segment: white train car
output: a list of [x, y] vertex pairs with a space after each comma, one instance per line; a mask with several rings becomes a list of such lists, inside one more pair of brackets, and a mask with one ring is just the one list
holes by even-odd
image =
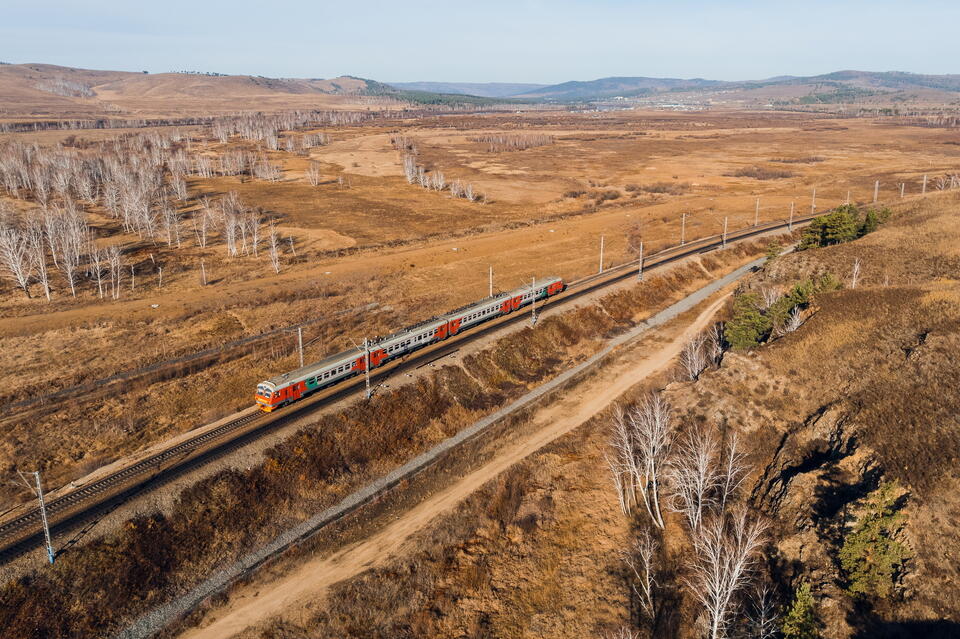
[[368, 344], [368, 355], [356, 348], [332, 355], [320, 361], [274, 377], [257, 385], [255, 400], [261, 410], [269, 412], [295, 401], [312, 392], [332, 385], [365, 371], [368, 357], [371, 369], [381, 366], [390, 360], [446, 338], [470, 327], [517, 310], [535, 300], [545, 299], [564, 291], [565, 285], [561, 278], [549, 277], [512, 291], [479, 301], [446, 314], [407, 328]]

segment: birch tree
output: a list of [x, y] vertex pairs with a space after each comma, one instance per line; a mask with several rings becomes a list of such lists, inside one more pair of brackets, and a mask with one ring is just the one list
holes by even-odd
[[656, 617], [658, 584], [657, 579], [657, 559], [660, 548], [660, 544], [648, 528], [644, 528], [639, 532], [630, 552], [623, 553], [624, 560], [633, 576], [631, 587], [643, 611], [651, 620]]
[[690, 575], [685, 579], [692, 595], [702, 606], [706, 615], [709, 639], [721, 639], [728, 636], [737, 607], [737, 596], [749, 582], [756, 564], [766, 526], [761, 522], [750, 518], [744, 508], [729, 517], [710, 517], [693, 536], [695, 555], [690, 567]]
[[311, 162], [305, 173], [309, 183], [312, 184], [310, 185], [316, 187], [320, 184], [321, 174], [320, 169], [318, 164], [314, 162]]
[[654, 394], [626, 413], [619, 408], [615, 411], [611, 445], [614, 451], [614, 458], [608, 460], [620, 496], [621, 506], [625, 514], [629, 513], [635, 503], [642, 502], [653, 524], [662, 529], [664, 525], [661, 504], [661, 495], [665, 472], [673, 443], [673, 427], [669, 404], [658, 394]]
[[702, 372], [707, 368], [708, 362], [705, 350], [706, 342], [706, 337], [702, 334], [698, 334], [685, 344], [681, 352], [680, 363], [686, 378], [691, 381], [697, 380]]
[[0, 261], [9, 278], [13, 281], [15, 285], [23, 290], [26, 297], [30, 299], [29, 284], [33, 269], [33, 262], [31, 254], [30, 238], [27, 233], [13, 227], [0, 228]]
[[269, 256], [275, 273], [279, 274], [280, 270], [280, 257], [279, 244], [280, 240], [279, 235], [274, 224], [271, 223], [268, 236], [269, 248]]
[[46, 249], [45, 234], [43, 228], [37, 223], [32, 223], [28, 229], [30, 258], [32, 263], [32, 267], [36, 275], [37, 281], [42, 285], [47, 302], [51, 301], [51, 297], [49, 277], [49, 272], [46, 259]]
[[670, 462], [668, 473], [673, 489], [673, 498], [671, 504], [674, 510], [684, 515], [691, 531], [696, 535], [706, 514], [716, 503], [714, 494], [721, 481], [718, 465], [718, 448], [716, 440], [705, 428], [691, 430], [682, 440]]

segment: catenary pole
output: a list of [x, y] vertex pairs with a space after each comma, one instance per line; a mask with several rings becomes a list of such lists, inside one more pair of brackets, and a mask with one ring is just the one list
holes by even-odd
[[39, 471], [35, 471], [34, 474], [36, 482], [36, 489], [39, 502], [42, 523], [44, 531], [46, 547], [48, 556], [49, 563], [53, 565], [55, 558], [55, 554], [53, 549], [43, 494], [40, 475]]
[[298, 326], [297, 330], [298, 338], [299, 365], [301, 369], [304, 365], [304, 353], [303, 349], [302, 328]]
[[638, 280], [643, 281], [643, 263], [644, 259], [643, 254], [643, 242], [641, 241], [639, 245], [638, 273]]

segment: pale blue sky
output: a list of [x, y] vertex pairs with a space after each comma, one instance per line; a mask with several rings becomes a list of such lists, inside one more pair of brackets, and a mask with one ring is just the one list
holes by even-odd
[[778, 75], [810, 75], [843, 69], [912, 71], [922, 73], [960, 73], [960, 0], [831, 2], [823, 1], [654, 2], [617, 0], [576, 1], [572, 0], [380, 1], [345, 2], [276, 0], [259, 2], [210, 0], [0, 0], [0, 61], [41, 62], [90, 68], [161, 72], [182, 69], [286, 77], [330, 77], [347, 74], [387, 81], [490, 81], [547, 83], [621, 75], [668, 77], [700, 77], [725, 80], [756, 79]]

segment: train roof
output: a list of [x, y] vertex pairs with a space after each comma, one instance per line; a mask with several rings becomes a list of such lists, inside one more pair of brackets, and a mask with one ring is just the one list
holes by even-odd
[[321, 360], [270, 378], [267, 382], [277, 386], [302, 377], [308, 377], [314, 370], [325, 368], [346, 359], [352, 359], [357, 356], [362, 355], [362, 351], [352, 348], [347, 350], [331, 355]]
[[[443, 324], [452, 316], [461, 314], [470, 309], [484, 306], [489, 303], [523, 294], [530, 290], [530, 286], [523, 286], [510, 291], [504, 292], [483, 299], [404, 328], [385, 337], [381, 337], [370, 343], [370, 347], [376, 346], [428, 327], [433, 324]], [[351, 359], [363, 355], [363, 350], [353, 348], [331, 355], [321, 360], [270, 378], [266, 382], [277, 386], [298, 379], [308, 377], [316, 370], [325, 368], [347, 359]], [[539, 282], [548, 284], [562, 279], [555, 276], [551, 276], [544, 278], [540, 278]]]

